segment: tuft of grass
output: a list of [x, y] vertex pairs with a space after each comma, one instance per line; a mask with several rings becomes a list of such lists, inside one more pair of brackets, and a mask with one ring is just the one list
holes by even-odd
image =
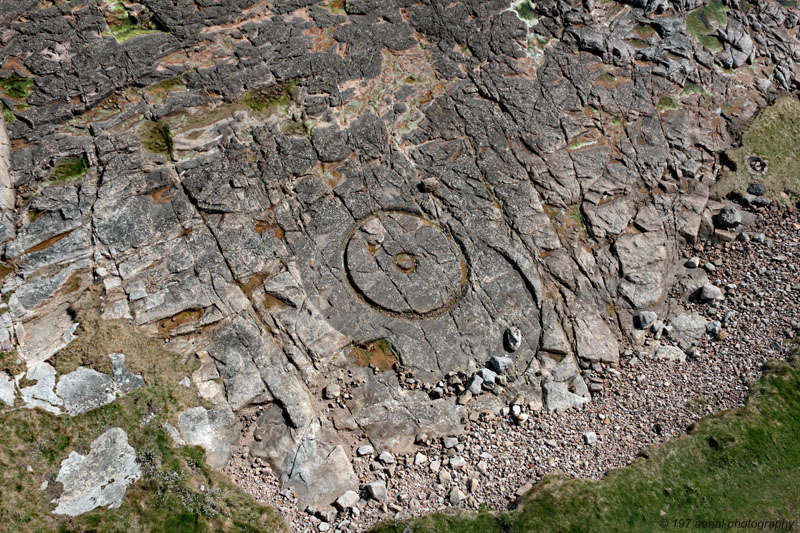
[[[761, 111], [743, 133], [741, 137], [740, 147], [727, 151], [726, 155], [735, 165], [735, 169], [726, 170], [712, 188], [712, 194], [718, 198], [722, 198], [733, 192], [742, 194], [752, 181], [761, 181], [767, 188], [767, 195], [775, 202], [789, 207], [800, 201], [800, 155], [797, 150], [797, 139], [800, 139], [800, 102], [795, 96], [787, 96], [777, 100], [773, 105]], [[767, 171], [762, 175], [755, 175], [750, 170], [746, 159], [755, 154], [768, 162]]]
[[662, 531], [666, 529], [727, 529], [728, 525], [714, 526], [707, 523], [721, 520], [794, 521], [800, 520], [800, 497], [797, 493], [800, 459], [800, 416], [800, 351], [789, 360], [769, 363], [762, 379], [750, 385], [750, 397], [745, 407], [707, 418], [696, 424], [689, 434], [652, 448], [645, 459], [639, 459], [630, 466], [613, 471], [600, 481], [570, 479], [560, 475], [550, 475], [524, 497], [520, 509], [509, 513], [495, 514], [488, 513], [447, 515], [437, 514], [407, 523], [395, 521], [382, 524], [373, 530], [381, 533], [406, 532], [500, 532], [511, 533], [609, 531]]
[[53, 181], [59, 183], [69, 183], [77, 180], [84, 176], [89, 170], [89, 164], [85, 154], [80, 156], [63, 159], [56, 164], [53, 174]]
[[534, 23], [536, 20], [536, 15], [535, 8], [533, 4], [530, 0], [521, 0], [513, 4], [513, 9], [521, 19], [529, 23]]
[[[203, 404], [194, 390], [180, 385], [179, 380], [194, 370], [196, 362], [184, 363], [180, 355], [167, 351], [159, 341], [135, 333], [125, 320], [104, 321], [99, 318], [98, 300], [102, 287], [95, 287], [73, 306], [81, 324], [78, 338], [50, 360], [60, 372], [69, 372], [81, 364], [106, 373], [110, 372], [107, 353], [125, 352], [127, 367], [144, 377], [146, 385], [108, 405], [74, 417], [58, 416], [38, 410], [19, 409], [0, 414], [0, 486], [14, 488], [2, 491], [0, 502], [0, 519], [6, 532], [42, 531], [103, 532], [270, 532], [286, 531], [277, 512], [255, 502], [222, 474], [211, 470], [206, 464], [204, 450], [193, 447], [176, 448], [162, 427], [165, 422], [175, 423], [180, 410]], [[54, 480], [62, 461], [74, 450], [84, 453], [95, 438], [111, 427], [120, 427], [127, 432], [130, 443], [136, 450], [143, 477], [129, 486], [119, 509], [100, 508], [75, 518], [52, 515], [53, 501], [61, 492]], [[45, 490], [39, 489], [45, 479], [49, 483]]]
[[676, 97], [669, 95], [663, 95], [659, 100], [657, 106], [658, 111], [661, 112], [676, 110], [680, 108], [680, 103]]
[[139, 137], [146, 149], [154, 153], [165, 154], [172, 158], [172, 148], [173, 150], [172, 136], [169, 125], [165, 122], [159, 121], [147, 121], [139, 127]]
[[16, 99], [26, 99], [31, 95], [30, 88], [34, 83], [32, 79], [26, 78], [19, 75], [13, 71], [10, 75], [0, 80], [0, 87], [8, 97]]
[[115, 37], [118, 43], [122, 44], [125, 42], [138, 35], [154, 33], [160, 32], [151, 22], [139, 25], [135, 24], [129, 15], [123, 3], [119, 0], [110, 0], [110, 6], [113, 16], [107, 20], [108, 28], [108, 33]]
[[728, 9], [720, 0], [711, 0], [708, 4], [696, 9], [689, 13], [686, 23], [687, 33], [694, 37], [709, 50], [717, 51], [722, 49], [722, 44], [714, 34], [717, 28], [726, 26]]
[[327, 8], [334, 14], [345, 14], [346, 0], [329, 0], [327, 4]]
[[289, 106], [291, 102], [291, 93], [299, 84], [300, 79], [293, 79], [285, 82], [274, 84], [268, 87], [256, 88], [251, 90], [246, 93], [243, 100], [246, 105], [255, 112], [260, 115], [270, 115], [275, 112], [284, 112]]
[[680, 94], [680, 98], [685, 98], [697, 94], [701, 95], [707, 98], [710, 98], [710, 93], [703, 86], [695, 84], [690, 82], [685, 85]]
[[17, 119], [16, 118], [12, 111], [4, 104], [2, 106], [4, 120], [6, 124], [12, 122]]

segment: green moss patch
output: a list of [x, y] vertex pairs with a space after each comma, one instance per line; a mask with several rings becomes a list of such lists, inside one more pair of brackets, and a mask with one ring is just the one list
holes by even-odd
[[514, 11], [518, 14], [520, 18], [528, 22], [533, 22], [536, 18], [536, 13], [533, 4], [528, 0], [522, 0], [522, 1], [515, 3], [513, 7]]
[[138, 35], [153, 33], [157, 33], [160, 31], [150, 22], [137, 24], [132, 20], [123, 4], [120, 0], [110, 0], [109, 4], [113, 15], [106, 19], [108, 26], [108, 33], [114, 37], [121, 44]]
[[4, 104], [3, 103], [2, 108], [4, 120], [7, 123], [13, 122], [16, 118], [12, 111]]
[[248, 107], [260, 115], [269, 115], [275, 112], [285, 112], [291, 102], [291, 93], [297, 86], [300, 80], [295, 79], [282, 83], [277, 83], [267, 87], [257, 88], [251, 90], [246, 93], [243, 100]]
[[[740, 147], [726, 152], [727, 157], [735, 167], [724, 172], [712, 189], [712, 194], [719, 199], [732, 192], [743, 193], [751, 182], [760, 181], [767, 187], [767, 194], [772, 200], [789, 207], [800, 201], [800, 153], [797, 148], [800, 137], [800, 102], [794, 95], [780, 98], [774, 105], [762, 110], [742, 134]], [[756, 174], [750, 171], [747, 159], [754, 155], [767, 161], [767, 170], [762, 174]]]
[[53, 174], [53, 181], [60, 183], [67, 183], [75, 181], [84, 176], [89, 170], [89, 164], [85, 155], [64, 159], [58, 162], [55, 167]]
[[687, 32], [694, 37], [707, 48], [713, 51], [722, 50], [722, 44], [715, 35], [716, 29], [727, 25], [727, 16], [728, 8], [719, 0], [711, 0], [708, 4], [689, 13], [686, 24]]
[[[205, 462], [205, 453], [199, 448], [174, 446], [163, 428], [165, 422], [176, 424], [179, 411], [202, 404], [194, 389], [179, 385], [180, 379], [193, 371], [197, 364], [194, 360], [184, 363], [180, 355], [167, 351], [159, 341], [134, 333], [127, 321], [102, 321], [97, 310], [100, 287], [87, 292], [74, 307], [81, 325], [77, 339], [50, 360], [60, 372], [71, 371], [80, 365], [110, 373], [107, 354], [117, 352], [126, 353], [126, 365], [144, 378], [146, 385], [108, 405], [74, 417], [54, 415], [37, 410], [22, 409], [0, 414], [0, 487], [0, 519], [6, 532], [66, 532], [269, 532], [286, 531], [277, 512], [257, 503], [235, 486], [227, 477], [210, 469]], [[62, 461], [73, 451], [84, 453], [95, 438], [113, 426], [127, 431], [130, 444], [136, 449], [143, 476], [129, 487], [119, 509], [100, 508], [75, 518], [50, 514], [55, 505], [51, 501], [59, 496], [61, 486], [54, 481]], [[44, 481], [49, 482], [44, 490], [40, 488]]]
[[147, 121], [139, 127], [139, 137], [145, 148], [154, 153], [158, 153], [172, 156], [172, 136], [169, 125], [165, 122], [159, 121]]
[[673, 96], [669, 95], [665, 95], [660, 98], [657, 104], [658, 111], [663, 112], [669, 111], [676, 110], [680, 108], [680, 104], [677, 98]]
[[690, 434], [650, 449], [647, 459], [640, 459], [628, 467], [612, 471], [601, 481], [570, 479], [560, 475], [548, 476], [525, 497], [519, 510], [501, 514], [481, 513], [469, 515], [439, 514], [406, 523], [395, 521], [378, 526], [374, 532], [499, 533], [626, 531], [651, 532], [670, 530], [767, 530], [766, 525], [747, 528], [712, 524], [726, 519], [730, 525], [734, 520], [773, 521], [800, 521], [800, 498], [797, 494], [798, 466], [800, 462], [800, 380], [800, 357], [796, 354], [792, 361], [768, 364], [765, 376], [750, 387], [750, 398], [746, 407], [726, 412], [699, 422]]
[[16, 99], [27, 99], [30, 95], [30, 89], [34, 82], [32, 79], [26, 78], [18, 75], [15, 71], [8, 76], [0, 80], [0, 87], [8, 97]]
[[345, 14], [345, 10], [346, 2], [345, 0], [329, 0], [326, 6], [332, 13], [337, 14]]

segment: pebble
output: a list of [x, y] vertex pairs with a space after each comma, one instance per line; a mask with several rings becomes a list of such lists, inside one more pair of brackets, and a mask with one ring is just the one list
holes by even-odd
[[512, 359], [508, 357], [502, 356], [494, 356], [490, 358], [488, 365], [495, 373], [500, 374], [505, 373], [505, 371], [512, 367], [514, 363]]
[[397, 463], [396, 462], [394, 455], [387, 451], [384, 451], [379, 455], [378, 460], [382, 463], [386, 465], [389, 465]]
[[380, 502], [384, 502], [388, 501], [388, 495], [385, 481], [379, 480], [366, 485], [366, 491], [369, 497], [374, 500]]
[[358, 456], [368, 456], [374, 454], [375, 451], [373, 446], [371, 445], [362, 445], [357, 448], [356, 452]]
[[453, 487], [449, 494], [448, 499], [451, 505], [457, 505], [463, 501], [467, 496], [457, 487]]

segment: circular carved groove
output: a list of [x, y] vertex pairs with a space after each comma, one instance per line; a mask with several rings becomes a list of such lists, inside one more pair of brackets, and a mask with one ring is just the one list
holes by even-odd
[[462, 294], [467, 281], [467, 266], [460, 248], [442, 227], [416, 214], [398, 211], [381, 211], [361, 220], [353, 229], [345, 245], [344, 264], [351, 287], [361, 299], [373, 307], [385, 313], [404, 318], [424, 318], [438, 316], [452, 309]]

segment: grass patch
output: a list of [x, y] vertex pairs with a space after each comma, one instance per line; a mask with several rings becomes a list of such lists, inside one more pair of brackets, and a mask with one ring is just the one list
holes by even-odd
[[142, 24], [137, 24], [132, 20], [123, 4], [120, 0], [110, 0], [109, 5], [113, 15], [106, 20], [108, 27], [108, 33], [111, 35], [121, 44], [138, 35], [154, 33], [160, 32], [150, 21]]
[[692, 83], [687, 83], [682, 90], [680, 94], [680, 98], [686, 98], [698, 94], [708, 98], [711, 96], [709, 92], [703, 86]]
[[300, 79], [293, 79], [286, 82], [274, 84], [268, 87], [256, 88], [249, 91], [245, 94], [243, 101], [249, 108], [258, 114], [264, 116], [268, 116], [275, 112], [285, 112], [291, 102], [291, 93], [299, 84]]
[[800, 357], [797, 353], [789, 362], [770, 362], [763, 378], [751, 385], [747, 407], [726, 412], [703, 420], [687, 435], [650, 449], [648, 458], [638, 460], [628, 467], [612, 471], [601, 481], [577, 480], [555, 475], [547, 477], [525, 497], [520, 510], [501, 514], [453, 515], [437, 514], [405, 524], [396, 521], [383, 524], [372, 530], [380, 533], [405, 532], [506, 532], [517, 533], [550, 532], [631, 531], [655, 532], [682, 527], [696, 529], [726, 529], [727, 525], [709, 527], [708, 522], [725, 520], [800, 521], [800, 496], [796, 490], [800, 472], [800, 388]]
[[352, 349], [348, 356], [354, 360], [357, 365], [364, 366], [372, 366], [381, 370], [390, 370], [399, 361], [399, 356], [389, 338], [383, 338], [356, 346]]
[[80, 156], [63, 159], [56, 164], [53, 174], [53, 181], [59, 183], [69, 183], [77, 180], [84, 176], [89, 170], [89, 164], [85, 154]]
[[[743, 193], [749, 184], [755, 181], [763, 182], [767, 189], [767, 195], [774, 201], [790, 207], [800, 201], [800, 155], [797, 150], [797, 139], [800, 139], [800, 102], [796, 97], [788, 96], [777, 100], [775, 104], [761, 111], [758, 115], [742, 134], [740, 146], [725, 153], [736, 167], [724, 172], [712, 188], [712, 194], [718, 198], [723, 198], [732, 192]], [[768, 162], [767, 171], [762, 175], [755, 175], [750, 170], [746, 159], [755, 154]]]
[[346, 10], [345, 11], [346, 1], [344, 0], [328, 0], [327, 7], [332, 13], [337, 14], [345, 14]]
[[0, 87], [8, 97], [16, 99], [26, 99], [31, 95], [30, 88], [34, 83], [32, 79], [26, 78], [19, 75], [13, 71], [10, 75], [0, 80]]
[[513, 9], [521, 19], [527, 22], [532, 23], [536, 20], [536, 14], [534, 4], [529, 0], [522, 0], [513, 4]]
[[711, 0], [708, 4], [692, 11], [687, 17], [686, 27], [688, 33], [696, 38], [702, 44], [707, 48], [713, 51], [717, 51], [722, 49], [722, 44], [717, 37], [713, 35], [718, 27], [725, 27], [727, 24], [727, 16], [728, 8], [719, 0]]
[[4, 104], [2, 106], [3, 115], [5, 123], [9, 123], [14, 121], [16, 118], [12, 111]]
[[669, 95], [663, 95], [659, 100], [657, 104], [657, 108], [659, 112], [664, 112], [669, 111], [676, 110], [680, 108], [680, 103], [676, 97]]
[[[204, 452], [198, 448], [175, 448], [162, 427], [164, 422], [176, 423], [177, 414], [183, 409], [202, 404], [195, 390], [179, 385], [179, 380], [193, 370], [194, 363], [184, 364], [180, 355], [167, 351], [159, 341], [134, 333], [127, 321], [101, 321], [97, 310], [100, 288], [93, 288], [74, 307], [81, 324], [77, 339], [50, 360], [60, 372], [70, 371], [81, 365], [110, 373], [107, 353], [126, 353], [126, 364], [132, 371], [143, 375], [146, 385], [113, 403], [75, 417], [57, 416], [37, 410], [20, 409], [0, 415], [0, 486], [4, 487], [0, 501], [0, 519], [5, 531], [114, 532], [269, 532], [286, 530], [276, 512], [255, 502], [223, 475], [206, 466]], [[129, 487], [119, 509], [98, 509], [74, 518], [51, 515], [60, 487], [54, 480], [62, 461], [73, 450], [85, 453], [93, 440], [111, 427], [120, 427], [128, 433], [129, 443], [135, 448], [143, 477]], [[45, 491], [39, 488], [45, 479], [49, 482]]]
[[159, 153], [172, 157], [172, 148], [173, 150], [172, 136], [169, 125], [165, 122], [159, 121], [147, 121], [139, 127], [139, 137], [146, 149], [154, 153]]

